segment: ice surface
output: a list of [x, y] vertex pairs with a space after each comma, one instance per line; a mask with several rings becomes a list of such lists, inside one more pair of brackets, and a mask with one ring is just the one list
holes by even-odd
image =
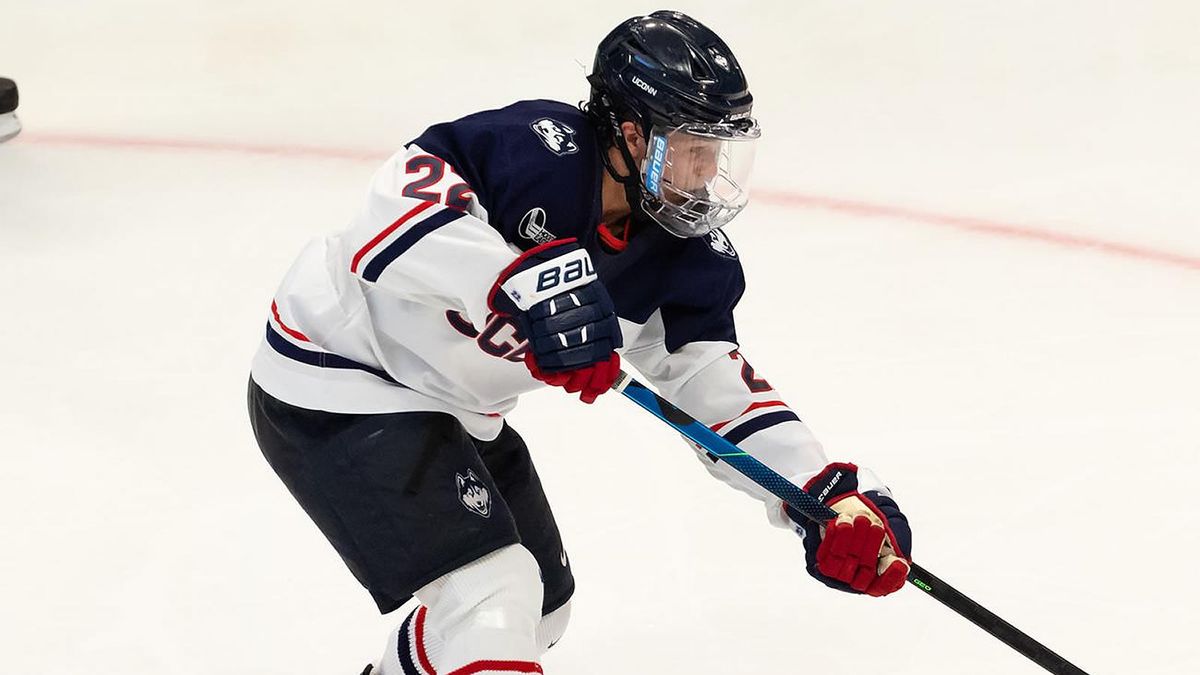
[[[756, 176], [760, 197], [729, 231], [748, 268], [749, 292], [737, 315], [744, 351], [817, 432], [831, 456], [865, 463], [887, 479], [914, 524], [917, 558], [932, 571], [1093, 673], [1199, 673], [1193, 568], [1200, 554], [1195, 486], [1200, 460], [1200, 181], [1197, 177], [1200, 47], [1193, 37], [1200, 13], [1192, 2], [822, 2], [687, 3], [681, 7], [720, 29], [748, 69], [764, 131]], [[580, 99], [592, 45], [622, 17], [656, 8], [636, 3], [363, 3], [319, 5], [268, 0], [16, 2], [1, 10], [0, 73], [20, 82], [25, 133], [0, 149], [0, 430], [0, 672], [148, 675], [351, 673], [376, 656], [395, 617], [382, 617], [261, 459], [244, 418], [244, 380], [274, 286], [305, 239], [347, 222], [377, 161], [431, 122], [522, 98]], [[1042, 671], [913, 589], [882, 601], [833, 594], [804, 576], [799, 542], [766, 524], [757, 505], [711, 480], [685, 447], [657, 421], [611, 395], [590, 409], [548, 390], [525, 399], [511, 420], [531, 444], [564, 533], [579, 582], [572, 628], [544, 662], [548, 673], [859, 673], [1007, 675]]]

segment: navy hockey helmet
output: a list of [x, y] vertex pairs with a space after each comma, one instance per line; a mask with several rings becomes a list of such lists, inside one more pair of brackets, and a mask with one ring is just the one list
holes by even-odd
[[[747, 184], [759, 127], [751, 115], [752, 99], [742, 69], [728, 46], [711, 30], [682, 12], [658, 11], [646, 16], [630, 18], [601, 40], [589, 80], [592, 89], [588, 107], [602, 135], [607, 134], [623, 156], [629, 175], [621, 177], [605, 152], [601, 155], [611, 176], [625, 185], [627, 197], [636, 215], [639, 209], [673, 234], [683, 237], [701, 236], [729, 222], [748, 202]], [[623, 121], [635, 122], [647, 143], [646, 155], [639, 167], [624, 142], [620, 127]]]

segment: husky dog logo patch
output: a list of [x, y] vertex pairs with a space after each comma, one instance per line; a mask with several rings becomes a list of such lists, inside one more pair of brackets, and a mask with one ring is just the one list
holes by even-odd
[[578, 151], [578, 147], [573, 138], [575, 130], [568, 126], [551, 118], [540, 118], [532, 123], [530, 127], [550, 151], [559, 156], [576, 153]]
[[455, 474], [461, 503], [469, 510], [485, 518], [490, 517], [490, 494], [487, 488], [474, 472], [469, 469], [465, 478], [462, 474]]
[[737, 258], [737, 254], [729, 239], [721, 229], [715, 229], [707, 234], [710, 247], [718, 254], [731, 258]]

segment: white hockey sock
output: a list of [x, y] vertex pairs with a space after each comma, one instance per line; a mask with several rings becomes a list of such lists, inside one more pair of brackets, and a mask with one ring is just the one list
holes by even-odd
[[435, 664], [443, 663], [444, 644], [439, 635], [430, 629], [427, 623], [427, 608], [421, 605], [407, 616], [398, 629], [392, 631], [386, 650], [379, 666], [379, 675], [437, 675], [438, 671]]
[[415, 595], [424, 605], [412, 613], [392, 635], [380, 667], [380, 675], [511, 675], [515, 673], [540, 673], [537, 629], [541, 618], [542, 586], [536, 561], [526, 548], [514, 544], [487, 555], [438, 579], [417, 591]]
[[536, 630], [536, 642], [539, 655], [543, 655], [561, 639], [565, 631], [570, 618], [571, 604], [569, 599], [564, 605], [542, 617]]
[[[391, 633], [387, 648], [379, 667], [378, 675], [437, 675], [439, 666], [444, 666], [444, 642], [440, 634], [427, 623], [428, 609], [421, 605], [408, 615], [399, 627]], [[569, 602], [541, 618], [536, 630], [536, 643], [539, 656], [543, 654], [561, 639], [569, 622], [571, 606]]]

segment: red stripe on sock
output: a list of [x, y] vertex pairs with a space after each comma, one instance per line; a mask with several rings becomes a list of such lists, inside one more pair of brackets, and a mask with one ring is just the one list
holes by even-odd
[[485, 660], [473, 662], [453, 671], [447, 675], [471, 675], [485, 671], [495, 671], [525, 673], [537, 673], [541, 674], [544, 672], [539, 664], [533, 662]]
[[427, 608], [422, 605], [418, 610], [414, 630], [416, 649], [418, 660], [422, 668], [430, 675], [437, 675], [436, 671], [429, 660], [425, 649], [424, 638], [424, 627]]

